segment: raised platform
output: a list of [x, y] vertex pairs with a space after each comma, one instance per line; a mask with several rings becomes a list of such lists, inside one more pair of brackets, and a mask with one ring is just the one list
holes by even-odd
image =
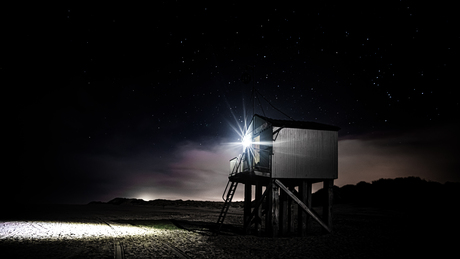
[[246, 184], [251, 184], [255, 185], [258, 182], [262, 184], [263, 185], [268, 185], [271, 178], [271, 174], [267, 172], [263, 172], [254, 170], [255, 171], [238, 172], [240, 173], [233, 174], [229, 176], [229, 180], [235, 182]]
[[[257, 183], [261, 184], [265, 186], [269, 185], [272, 178], [270, 172], [266, 172], [256, 170], [250, 171], [240, 172], [235, 174], [229, 175], [229, 180], [235, 182], [246, 184], [250, 184], [254, 185]], [[284, 185], [289, 186], [298, 186], [301, 182], [305, 180], [312, 184], [325, 181], [326, 180], [335, 180], [333, 179], [316, 179], [308, 178], [304, 179], [294, 178], [275, 178], [281, 181]]]

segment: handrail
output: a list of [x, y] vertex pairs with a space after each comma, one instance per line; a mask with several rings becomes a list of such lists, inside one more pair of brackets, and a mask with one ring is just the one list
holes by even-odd
[[230, 182], [231, 181], [228, 181], [224, 191], [222, 195], [222, 196], [223, 201], [227, 201], [226, 200], [224, 197], [227, 191], [228, 186]]
[[232, 176], [238, 173], [238, 168], [239, 170], [242, 160], [243, 162], [244, 153], [239, 155], [237, 156], [239, 157], [236, 157], [230, 160], [230, 162], [236, 159], [237, 159], [237, 160], [230, 173], [230, 176]]
[[238, 157], [235, 157], [231, 159], [230, 162], [231, 164], [232, 162], [232, 161], [236, 159], [237, 160], [234, 165], [232, 169], [231, 170], [229, 175], [232, 176], [234, 174], [235, 168], [236, 167], [238, 167], [239, 159]]
[[230, 163], [230, 169], [229, 176], [232, 176], [235, 169], [235, 167], [238, 162], [238, 158], [236, 157], [234, 158], [229, 161]]

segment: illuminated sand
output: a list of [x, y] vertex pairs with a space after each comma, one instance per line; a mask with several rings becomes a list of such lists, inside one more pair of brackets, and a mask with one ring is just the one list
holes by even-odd
[[444, 229], [439, 225], [433, 225], [433, 219], [424, 218], [414, 219], [412, 214], [382, 209], [339, 205], [334, 207], [334, 233], [325, 235], [319, 226], [313, 225], [309, 236], [276, 239], [251, 235], [240, 235], [242, 208], [231, 208], [222, 235], [214, 236], [210, 230], [218, 216], [219, 210], [216, 206], [202, 207], [186, 206], [162, 207], [100, 204], [98, 205], [64, 206], [43, 206], [39, 208], [25, 208], [3, 214], [0, 219], [0, 258], [114, 258], [118, 243], [122, 247], [124, 258], [287, 258], [291, 257], [326, 258], [381, 258], [422, 255], [429, 253], [438, 256], [451, 251], [454, 240], [445, 237], [451, 236], [453, 230]]

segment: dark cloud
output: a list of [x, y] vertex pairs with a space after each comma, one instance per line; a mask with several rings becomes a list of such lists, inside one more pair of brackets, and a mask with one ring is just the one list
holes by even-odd
[[[131, 152], [119, 148], [118, 152], [86, 153], [66, 153], [56, 157], [48, 156], [49, 161], [40, 164], [47, 171], [37, 170], [37, 174], [28, 174], [28, 178], [20, 179], [23, 184], [18, 187], [30, 200], [34, 200], [33, 192], [41, 193], [39, 198], [60, 202], [85, 203], [94, 200], [107, 201], [115, 197], [128, 197], [141, 198], [146, 200], [159, 199], [219, 200], [225, 187], [229, 170], [229, 160], [241, 152], [241, 145], [232, 143], [226, 139], [213, 140], [217, 142], [205, 141], [201, 142], [189, 141], [178, 142], [170, 151], [166, 152], [156, 149], [149, 150], [145, 148]], [[458, 124], [446, 124], [438, 126], [404, 131], [378, 133], [345, 137], [339, 140], [339, 177], [334, 183], [339, 186], [365, 181], [369, 182], [383, 178], [417, 176], [427, 180], [441, 182], [452, 181], [460, 181], [458, 156], [459, 152], [457, 147], [460, 143], [456, 131]], [[235, 200], [242, 199], [242, 188], [239, 188]], [[315, 190], [322, 187], [316, 185]], [[128, 139], [124, 143], [131, 143]]]
[[[218, 200], [225, 188], [229, 167], [229, 160], [238, 154], [236, 148], [222, 141], [206, 145], [202, 143], [188, 141], [178, 143], [174, 149], [168, 152], [142, 150], [128, 155], [113, 154], [108, 153], [92, 154], [82, 153], [64, 154], [49, 164], [60, 163], [55, 168], [36, 177], [35, 183], [24, 180], [36, 190], [40, 190], [41, 197], [58, 202], [86, 203], [94, 199], [106, 201], [116, 197], [133, 197], [147, 199], [183, 199], [206, 200]], [[29, 189], [26, 194], [31, 194]]]
[[359, 136], [352, 138], [344, 138], [339, 141], [339, 179], [335, 182], [339, 185], [350, 184], [354, 184], [360, 181], [371, 181], [383, 178], [389, 178], [413, 176], [417, 176], [427, 180], [435, 181], [443, 183], [447, 181], [452, 181], [456, 182], [460, 181], [460, 176], [458, 173], [460, 166], [460, 162], [454, 157], [458, 157], [459, 152], [456, 147], [460, 144], [458, 135], [456, 131], [458, 124], [446, 124], [433, 127], [422, 128], [415, 130], [379, 133]]
[[238, 154], [224, 142], [205, 145], [199, 143], [187, 141], [179, 144], [173, 154], [169, 154], [174, 158], [163, 164], [165, 172], [164, 174], [155, 173], [155, 168], [151, 175], [146, 175], [142, 177], [134, 177], [136, 182], [133, 189], [129, 190], [128, 195], [134, 197], [141, 196], [145, 198], [153, 199], [161, 198], [176, 199], [216, 200], [221, 196], [226, 183], [229, 167], [229, 160]]

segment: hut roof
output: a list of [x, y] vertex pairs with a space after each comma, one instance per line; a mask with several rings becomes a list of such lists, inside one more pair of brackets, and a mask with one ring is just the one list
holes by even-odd
[[268, 118], [257, 114], [255, 114], [254, 117], [258, 117], [268, 122], [274, 126], [278, 127], [293, 128], [310, 129], [323, 130], [336, 131], [340, 130], [340, 128], [336, 126], [319, 123], [306, 121], [283, 120], [281, 120]]

